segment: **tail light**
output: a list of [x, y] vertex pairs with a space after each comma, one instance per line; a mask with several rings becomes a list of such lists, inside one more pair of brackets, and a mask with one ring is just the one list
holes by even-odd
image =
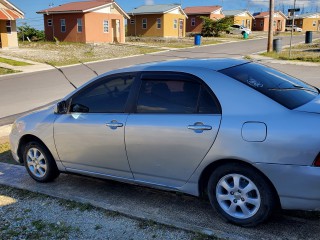
[[315, 159], [313, 165], [313, 166], [318, 167], [320, 167], [320, 152]]

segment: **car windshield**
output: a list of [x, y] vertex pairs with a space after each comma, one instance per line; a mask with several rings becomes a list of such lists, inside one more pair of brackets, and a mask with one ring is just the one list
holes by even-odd
[[221, 70], [220, 72], [241, 82], [265, 95], [284, 106], [290, 109], [293, 109], [303, 105], [312, 100], [319, 94], [318, 89], [299, 80], [293, 77], [280, 72], [262, 65], [257, 64], [253, 63], [248, 63]]

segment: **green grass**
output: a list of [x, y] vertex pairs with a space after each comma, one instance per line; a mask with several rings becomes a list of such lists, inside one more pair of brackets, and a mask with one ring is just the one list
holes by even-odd
[[23, 62], [14, 60], [1, 57], [0, 56], [0, 61], [1, 63], [5, 63], [10, 65], [13, 66], [24, 66], [33, 65], [25, 62]]
[[301, 44], [293, 46], [291, 52], [291, 59], [289, 56], [289, 48], [285, 48], [281, 53], [272, 52], [268, 53], [266, 52], [261, 54], [261, 55], [281, 60], [291, 60], [307, 62], [314, 62], [319, 63], [320, 61], [320, 40], [317, 40], [313, 42], [315, 43], [309, 44]]
[[0, 67], [0, 75], [10, 74], [15, 73], [21, 72], [22, 71], [18, 71], [10, 69]]
[[10, 144], [7, 142], [0, 144], [0, 162], [12, 164], [18, 165], [18, 164], [13, 158], [11, 154], [10, 148]]

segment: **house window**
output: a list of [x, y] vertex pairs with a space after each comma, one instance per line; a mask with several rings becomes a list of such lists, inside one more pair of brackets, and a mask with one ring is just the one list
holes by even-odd
[[143, 19], [142, 20], [142, 29], [147, 29], [147, 19], [145, 18]]
[[7, 22], [6, 20], [6, 29], [8, 34], [11, 34], [12, 30], [11, 23], [12, 22], [8, 20]]
[[242, 26], [245, 26], [245, 20], [242, 20]]
[[159, 17], [157, 20], [157, 29], [161, 29], [161, 19]]
[[104, 20], [103, 23], [103, 29], [104, 33], [108, 33], [109, 31], [109, 21], [108, 20]]
[[65, 19], [60, 19], [61, 31], [62, 32], [66, 32], [66, 23]]
[[191, 21], [191, 26], [195, 26], [195, 18], [192, 18]]
[[263, 27], [263, 21], [261, 21], [260, 24], [261, 27]]
[[253, 27], [256, 27], [256, 20], [254, 20], [253, 23]]
[[316, 27], [316, 23], [318, 22], [314, 21], [313, 22], [312, 26], [315, 27]]
[[52, 26], [52, 19], [48, 19], [47, 21], [47, 25], [50, 26]]
[[135, 24], [135, 19], [131, 19], [130, 22], [130, 24]]
[[178, 20], [176, 19], [174, 19], [174, 21], [173, 28], [176, 29], [177, 29]]
[[77, 19], [77, 30], [80, 34], [81, 33], [83, 29], [82, 20], [83, 19]]
[[276, 21], [274, 21], [273, 24], [274, 27], [276, 27]]

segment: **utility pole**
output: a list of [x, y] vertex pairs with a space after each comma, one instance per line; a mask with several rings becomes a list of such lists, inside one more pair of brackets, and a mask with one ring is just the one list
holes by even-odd
[[270, 0], [269, 7], [269, 22], [268, 37], [268, 41], [267, 52], [272, 52], [273, 50], [273, 30], [274, 14], [274, 0]]
[[294, 0], [293, 14], [292, 19], [292, 26], [291, 31], [290, 44], [289, 55], [289, 59], [291, 59], [292, 45], [293, 32], [294, 28], [295, 17], [296, 5], [296, 0]]

